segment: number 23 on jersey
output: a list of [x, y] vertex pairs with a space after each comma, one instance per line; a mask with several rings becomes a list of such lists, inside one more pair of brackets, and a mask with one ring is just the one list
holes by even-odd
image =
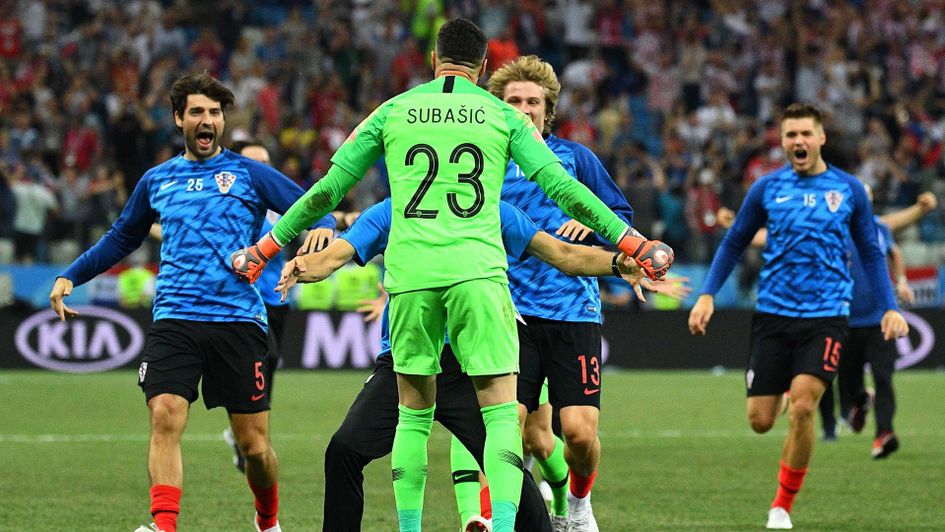
[[[480, 179], [484, 166], [484, 158], [481, 149], [474, 144], [464, 143], [454, 147], [449, 157], [450, 163], [457, 164], [465, 157], [473, 162], [470, 172], [460, 173], [456, 176], [457, 182], [470, 185], [475, 195], [473, 202], [467, 206], [461, 206], [456, 193], [452, 192], [447, 194], [447, 203], [451, 212], [459, 218], [470, 218], [477, 215], [482, 209], [484, 202], [484, 190]], [[404, 209], [404, 218], [433, 219], [437, 217], [440, 212], [436, 209], [423, 209], [419, 207], [434, 181], [438, 178], [439, 168], [439, 158], [434, 148], [427, 144], [416, 144], [406, 151], [405, 166], [423, 163], [416, 158], [422, 154], [427, 160], [427, 171], [419, 186]]]

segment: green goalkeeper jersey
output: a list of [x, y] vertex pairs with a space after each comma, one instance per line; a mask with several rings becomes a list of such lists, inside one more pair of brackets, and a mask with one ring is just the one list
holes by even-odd
[[473, 279], [490, 279], [506, 284], [507, 260], [501, 237], [499, 209], [500, 193], [510, 155], [530, 179], [545, 166], [559, 162], [527, 116], [460, 76], [444, 76], [414, 88], [385, 102], [358, 126], [332, 158], [332, 162], [354, 176], [362, 176], [380, 155], [384, 155], [391, 188], [392, 222], [385, 259], [385, 288], [392, 293], [446, 286]]

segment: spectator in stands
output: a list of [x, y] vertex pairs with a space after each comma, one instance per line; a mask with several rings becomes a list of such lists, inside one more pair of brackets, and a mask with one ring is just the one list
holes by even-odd
[[14, 180], [10, 167], [4, 160], [0, 159], [0, 239], [12, 239], [14, 235], [13, 226], [16, 210], [16, 200], [12, 188]]
[[89, 229], [84, 247], [89, 243], [97, 240], [117, 217], [128, 198], [125, 191], [124, 174], [117, 170], [114, 170], [101, 163], [95, 170], [89, 186], [89, 203], [91, 210], [87, 221]]
[[64, 167], [61, 171], [59, 176], [54, 182], [53, 187], [60, 207], [52, 225], [50, 234], [52, 240], [71, 240], [75, 242], [77, 247], [84, 247], [86, 228], [86, 220], [90, 211], [88, 202], [89, 192], [89, 180], [87, 176], [78, 172], [77, 168], [73, 165]]
[[40, 255], [41, 247], [45, 241], [44, 232], [49, 215], [56, 212], [58, 204], [53, 193], [45, 186], [35, 181], [27, 172], [26, 164], [18, 163], [13, 167], [12, 174], [9, 180], [16, 203], [16, 210], [13, 222], [15, 251], [16, 260], [26, 264], [45, 258]]
[[716, 249], [721, 238], [716, 212], [721, 206], [718, 190], [720, 186], [717, 169], [710, 166], [692, 172], [687, 186], [684, 215], [691, 234], [694, 238], [692, 245], [693, 252], [692, 259], [702, 263], [708, 263], [714, 255]]

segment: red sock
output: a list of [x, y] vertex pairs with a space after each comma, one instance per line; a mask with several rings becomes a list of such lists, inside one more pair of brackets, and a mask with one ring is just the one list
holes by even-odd
[[176, 528], [177, 520], [180, 509], [180, 501], [182, 494], [182, 489], [168, 485], [155, 485], [150, 488], [151, 508], [151, 513], [154, 519], [155, 524], [159, 530], [166, 532], [176, 532]]
[[585, 498], [591, 490], [597, 475], [597, 471], [596, 469], [587, 477], [582, 477], [578, 475], [572, 470], [569, 471], [570, 481], [570, 491], [573, 496], [577, 498]]
[[771, 507], [781, 507], [790, 512], [795, 497], [801, 488], [805, 476], [809, 468], [797, 469], [791, 468], [782, 461], [780, 464], [779, 481], [779, 485], [776, 496]]
[[481, 487], [480, 496], [480, 509], [481, 507], [480, 515], [487, 519], [491, 519], [492, 515], [491, 498], [490, 491], [488, 486]]
[[274, 483], [271, 487], [265, 488], [259, 488], [249, 483], [250, 487], [254, 494], [255, 498], [255, 508], [258, 515], [257, 520], [258, 527], [263, 531], [276, 525], [278, 521], [277, 517], [278, 505], [278, 484]]

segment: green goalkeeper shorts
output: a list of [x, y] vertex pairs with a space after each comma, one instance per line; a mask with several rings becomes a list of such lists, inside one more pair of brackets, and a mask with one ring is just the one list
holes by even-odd
[[450, 286], [392, 294], [390, 298], [390, 329], [394, 370], [399, 373], [413, 375], [435, 375], [441, 371], [439, 360], [448, 326], [451, 346], [464, 372], [472, 376], [488, 376], [515, 373], [519, 371], [519, 350], [514, 308], [508, 286], [491, 280], [475, 279]]
[[541, 389], [538, 404], [540, 406], [549, 402], [548, 382], [547, 377], [543, 383]]

